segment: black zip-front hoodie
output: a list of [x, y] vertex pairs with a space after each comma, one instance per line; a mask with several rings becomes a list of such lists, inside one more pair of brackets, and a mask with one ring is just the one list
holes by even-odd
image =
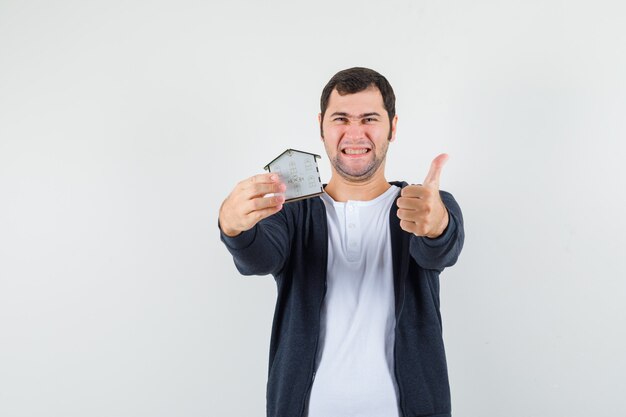
[[[326, 212], [322, 201], [318, 196], [284, 205], [281, 211], [259, 222], [255, 227], [232, 238], [221, 233], [221, 238], [232, 255], [237, 269], [244, 275], [273, 275], [277, 285], [277, 297], [270, 344], [269, 369], [267, 388], [267, 417], [302, 417], [305, 413], [315, 373], [315, 363], [320, 331], [320, 313], [326, 290], [328, 238]], [[450, 393], [442, 332], [439, 298], [439, 274], [444, 268], [454, 265], [461, 251], [464, 240], [463, 218], [460, 208], [451, 194], [440, 190], [440, 195], [449, 213], [449, 224], [442, 235], [434, 239], [416, 236], [401, 229], [397, 215], [397, 201], [392, 206], [389, 216], [393, 263], [396, 326], [394, 347], [395, 375], [399, 392], [399, 408], [403, 417], [451, 417]], [[391, 182], [403, 188], [407, 182]]]

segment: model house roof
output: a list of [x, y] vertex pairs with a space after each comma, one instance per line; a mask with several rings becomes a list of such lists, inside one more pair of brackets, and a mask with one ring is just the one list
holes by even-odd
[[287, 153], [296, 152], [298, 153], [310, 155], [316, 158], [316, 159], [320, 159], [322, 157], [319, 155], [315, 154], [298, 150], [289, 148], [280, 154], [265, 166], [264, 169], [267, 170], [269, 169], [270, 165]]

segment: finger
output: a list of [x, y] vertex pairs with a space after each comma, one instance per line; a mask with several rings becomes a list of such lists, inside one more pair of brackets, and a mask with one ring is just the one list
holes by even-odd
[[400, 227], [404, 230], [411, 233], [415, 234], [417, 236], [427, 236], [428, 234], [429, 226], [425, 223], [419, 222], [415, 222], [404, 220], [400, 220]]
[[397, 215], [400, 219], [414, 221], [426, 221], [429, 215], [432, 211], [428, 204], [418, 205], [418, 206], [407, 209], [399, 208], [397, 212]]
[[447, 154], [444, 153], [439, 155], [432, 161], [430, 169], [423, 183], [424, 186], [432, 187], [438, 189], [439, 189], [440, 177], [442, 169], [449, 157]]
[[271, 193], [283, 193], [286, 189], [286, 185], [279, 182], [273, 183], [257, 183], [251, 184], [245, 191], [245, 198], [250, 199], [259, 196], [264, 196]]
[[396, 202], [398, 208], [407, 209], [414, 209], [416, 205], [416, 201], [418, 201], [419, 200], [415, 198], [399, 197]]
[[412, 233], [419, 236], [423, 235], [424, 233], [423, 227], [422, 227], [414, 222], [405, 220], [401, 220], [400, 222], [400, 226], [404, 231]]
[[397, 207], [403, 209], [416, 210], [420, 210], [424, 208], [428, 203], [424, 199], [411, 197], [410, 198], [404, 197], [400, 197], [397, 201]]
[[401, 198], [429, 198], [432, 194], [432, 190], [421, 185], [411, 185], [403, 188], [401, 192]]
[[397, 215], [400, 220], [403, 220], [411, 222], [416, 222], [420, 217], [419, 213], [415, 210], [399, 209], [398, 208]]
[[286, 198], [282, 195], [277, 195], [270, 197], [256, 198], [249, 201], [247, 207], [246, 214], [250, 214], [254, 212], [276, 207], [283, 204]]
[[270, 172], [270, 173], [257, 174], [243, 181], [247, 185], [269, 183], [277, 182], [281, 180], [278, 174]]
[[270, 207], [260, 210], [255, 211], [249, 214], [253, 219], [254, 223], [255, 224], [264, 219], [278, 212], [283, 208], [283, 204], [278, 204], [280, 205]]
[[237, 188], [240, 190], [254, 190], [255, 187], [262, 184], [272, 184], [281, 182], [280, 177], [276, 172], [268, 172], [264, 174], [258, 174], [244, 180], [239, 183]]

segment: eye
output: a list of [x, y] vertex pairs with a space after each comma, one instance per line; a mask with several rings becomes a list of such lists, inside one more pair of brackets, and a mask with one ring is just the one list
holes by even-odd
[[364, 119], [364, 122], [369, 123], [376, 122], [379, 121], [375, 118], [373, 117], [369, 117]]
[[347, 118], [345, 117], [337, 117], [333, 119], [333, 121], [340, 122], [346, 122], [347, 120]]

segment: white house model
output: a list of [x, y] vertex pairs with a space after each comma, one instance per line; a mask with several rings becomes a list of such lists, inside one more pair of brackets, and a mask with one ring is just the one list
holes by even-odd
[[319, 155], [292, 149], [288, 149], [263, 168], [270, 172], [277, 173], [286, 185], [285, 198], [285, 202], [288, 202], [313, 197], [321, 194], [324, 192], [320, 177], [316, 159], [321, 158]]

